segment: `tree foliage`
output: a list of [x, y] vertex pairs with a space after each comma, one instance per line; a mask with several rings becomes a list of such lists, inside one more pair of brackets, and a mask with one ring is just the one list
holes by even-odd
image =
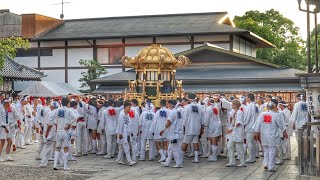
[[299, 32], [299, 28], [295, 26], [293, 21], [285, 17], [277, 11], [273, 9], [264, 12], [254, 11], [250, 11], [246, 12], [243, 16], [235, 16], [234, 21], [237, 27], [245, 29], [250, 31], [258, 35], [272, 43], [277, 47], [275, 48], [261, 48], [257, 50], [257, 57], [271, 63], [299, 69], [304, 70], [306, 66], [306, 61], [305, 44], [304, 40], [300, 37]]
[[87, 60], [81, 59], [79, 62], [79, 64], [87, 68], [89, 70], [81, 72], [82, 77], [78, 81], [82, 83], [81, 84], [80, 88], [88, 89], [91, 91], [95, 90], [95, 86], [91, 85], [88, 84], [88, 82], [101, 76], [102, 75], [107, 73], [107, 71], [104, 66], [103, 68], [96, 60]]
[[[25, 40], [20, 37], [12, 37], [8, 38], [0, 38], [0, 69], [2, 69], [7, 58], [13, 60], [15, 57], [18, 50], [19, 49], [23, 49], [27, 50], [30, 46], [30, 42], [29, 44], [28, 40]], [[2, 77], [0, 77], [0, 86], [2, 83]]]

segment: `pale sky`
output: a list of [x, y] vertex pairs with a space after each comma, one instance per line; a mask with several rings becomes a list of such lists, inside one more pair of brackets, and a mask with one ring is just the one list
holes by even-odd
[[[210, 12], [225, 11], [229, 12], [232, 17], [235, 15], [243, 15], [246, 11], [253, 10], [264, 11], [273, 8], [279, 11], [286, 17], [294, 21], [296, 25], [300, 27], [301, 35], [306, 39], [306, 13], [299, 11], [297, 0], [162, 0], [158, 1], [144, 0], [65, 0], [65, 2], [71, 2], [64, 5], [64, 11], [65, 19], [89, 18], [98, 17], [123, 16], [136, 15], [159, 14], [188, 13], [201, 12]], [[54, 4], [61, 3], [61, 0], [0, 0], [0, 9], [10, 9], [11, 12], [19, 14], [36, 13], [56, 18], [59, 18], [61, 11], [61, 5], [52, 5]], [[311, 20], [311, 30], [314, 26], [314, 18], [312, 15]]]

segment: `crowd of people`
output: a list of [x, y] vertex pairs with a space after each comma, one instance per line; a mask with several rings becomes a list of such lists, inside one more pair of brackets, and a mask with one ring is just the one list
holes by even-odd
[[[291, 159], [290, 138], [296, 130], [302, 127], [307, 121], [308, 108], [302, 94], [297, 94], [297, 101], [291, 113], [286, 104], [281, 97], [273, 97], [269, 95], [265, 97], [256, 97], [252, 92], [240, 97], [227, 97], [223, 94], [214, 94], [200, 100], [195, 93], [190, 93], [187, 98], [180, 99], [160, 100], [160, 108], [156, 108], [147, 97], [140, 105], [136, 99], [126, 100], [122, 98], [115, 99], [106, 99], [102, 96], [82, 96], [70, 94], [66, 97], [41, 99], [34, 97], [25, 96], [17, 98], [5, 98], [4, 94], [0, 95], [0, 162], [13, 161], [10, 155], [11, 150], [25, 149], [26, 145], [37, 144], [35, 158], [40, 161], [39, 166], [45, 168], [50, 160], [54, 162], [53, 168], [58, 171], [60, 166], [65, 170], [69, 170], [68, 161], [77, 161], [77, 157], [93, 154], [100, 155], [108, 159], [115, 158], [117, 163], [122, 164], [134, 165], [139, 161], [155, 161], [168, 168], [172, 161], [175, 160], [174, 168], [182, 168], [185, 156], [194, 157], [193, 162], [198, 163], [205, 158], [209, 161], [216, 162], [222, 157], [228, 157], [229, 161], [226, 167], [246, 167], [246, 163], [255, 163], [257, 158], [263, 157], [264, 168], [269, 171], [275, 171], [275, 164], [282, 164], [284, 160]], [[6, 144], [5, 156], [1, 152]]]

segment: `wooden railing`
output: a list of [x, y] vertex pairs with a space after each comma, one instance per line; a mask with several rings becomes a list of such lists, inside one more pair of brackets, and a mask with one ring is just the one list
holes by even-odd
[[298, 129], [298, 156], [299, 174], [301, 175], [316, 176], [320, 176], [320, 122], [309, 122], [305, 125], [304, 125], [302, 129]]

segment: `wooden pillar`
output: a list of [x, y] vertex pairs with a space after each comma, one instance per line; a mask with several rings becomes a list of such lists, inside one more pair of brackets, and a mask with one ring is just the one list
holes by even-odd
[[156, 37], [153, 37], [153, 44], [157, 43], [156, 42]]
[[[125, 53], [125, 38], [123, 38], [122, 41], [122, 54], [124, 57]], [[126, 71], [125, 70], [125, 68], [123, 64], [122, 66], [122, 72]]]
[[230, 43], [230, 51], [234, 52], [233, 51], [233, 35], [230, 35], [230, 39], [229, 37]]
[[38, 55], [37, 60], [37, 66], [39, 67], [37, 67], [39, 71], [41, 67], [40, 58], [41, 60], [41, 55], [40, 42], [38, 42], [37, 45], [38, 49], [37, 50], [37, 57]]
[[93, 58], [96, 62], [97, 60], [97, 53], [96, 40], [93, 40]]
[[195, 48], [194, 47], [194, 36], [191, 36], [191, 49]]
[[68, 41], [65, 41], [65, 83], [68, 83]]

